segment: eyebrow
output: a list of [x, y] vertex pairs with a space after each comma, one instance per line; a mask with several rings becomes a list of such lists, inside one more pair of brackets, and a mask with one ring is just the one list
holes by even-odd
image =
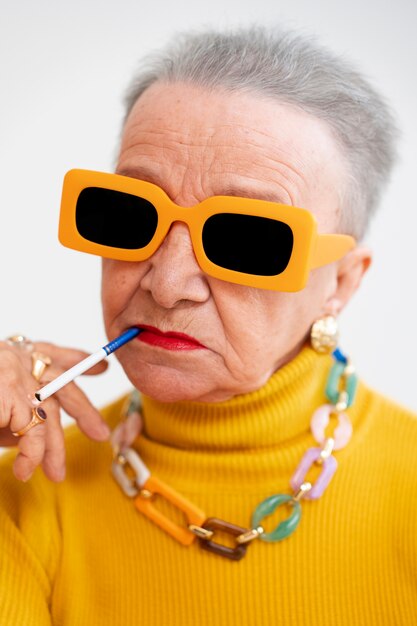
[[152, 169], [145, 166], [139, 166], [141, 167], [129, 168], [121, 168], [120, 170], [116, 169], [116, 174], [120, 175], [146, 181], [157, 185], [163, 188], [162, 180], [158, 173]]
[[[284, 198], [282, 194], [269, 190], [262, 190], [251, 188], [248, 184], [248, 187], [230, 184], [226, 184], [222, 189], [220, 193], [212, 194], [216, 196], [228, 196], [262, 200], [288, 205], [290, 204], [289, 200]], [[116, 171], [117, 174], [149, 182], [161, 187], [165, 191], [162, 179], [156, 171], [145, 166], [141, 166], [133, 168], [122, 168]]]
[[262, 190], [256, 189], [249, 187], [230, 185], [226, 185], [222, 193], [216, 195], [222, 195], [256, 199], [261, 200], [269, 201], [282, 204], [288, 204], [288, 200], [285, 200], [282, 195], [278, 192], [267, 190]]

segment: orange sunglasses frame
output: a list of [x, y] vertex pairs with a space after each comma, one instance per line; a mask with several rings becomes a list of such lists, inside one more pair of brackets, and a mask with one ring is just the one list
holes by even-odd
[[[228, 196], [212, 196], [191, 207], [182, 207], [173, 202], [163, 190], [155, 184], [116, 174], [75, 169], [69, 171], [64, 178], [59, 227], [59, 240], [66, 247], [103, 257], [126, 261], [142, 261], [148, 259], [159, 247], [174, 222], [184, 222], [188, 226], [196, 259], [201, 269], [210, 276], [226, 281], [247, 286], [271, 290], [291, 292], [299, 291], [305, 287], [310, 270], [338, 260], [356, 245], [352, 236], [337, 234], [318, 234], [316, 218], [308, 210], [268, 201]], [[202, 242], [202, 231], [205, 221], [212, 215], [227, 213], [259, 216], [284, 222], [292, 229], [294, 240], [291, 257], [285, 270], [277, 276], [258, 276], [223, 268], [211, 262], [205, 254]], [[146, 199], [154, 205], [158, 214], [158, 223], [154, 236], [148, 245], [139, 249], [125, 249], [98, 244], [90, 241], [81, 236], [76, 227], [76, 207], [79, 194], [88, 187], [97, 187], [126, 193]]]

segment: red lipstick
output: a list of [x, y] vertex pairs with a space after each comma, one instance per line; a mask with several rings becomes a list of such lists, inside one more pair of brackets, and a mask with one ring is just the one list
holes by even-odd
[[184, 351], [200, 349], [206, 349], [206, 347], [194, 338], [183, 333], [175, 332], [163, 332], [153, 326], [145, 325], [137, 326], [143, 331], [138, 335], [137, 340], [141, 341], [150, 345], [174, 351]]

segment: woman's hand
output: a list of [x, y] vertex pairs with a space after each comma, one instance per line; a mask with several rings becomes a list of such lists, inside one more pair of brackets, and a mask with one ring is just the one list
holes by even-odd
[[[79, 427], [89, 437], [99, 442], [107, 439], [110, 431], [97, 410], [91, 403], [84, 393], [74, 382], [70, 383], [40, 405], [47, 415], [46, 421], [33, 427], [20, 437], [15, 437], [12, 433], [22, 430], [32, 419], [32, 414], [34, 393], [43, 385], [31, 375], [32, 367], [31, 352], [6, 342], [0, 342], [0, 446], [18, 445], [19, 453], [14, 463], [14, 473], [17, 479], [28, 481], [37, 465], [41, 464], [47, 477], [54, 481], [61, 481], [65, 476], [65, 453], [63, 429], [60, 420], [60, 408], [64, 410], [77, 421]], [[52, 380], [87, 356], [83, 351], [60, 347], [46, 342], [36, 342], [33, 349], [51, 357], [51, 362], [43, 376], [43, 381]], [[93, 375], [102, 373], [108, 366], [104, 360], [86, 373]]]

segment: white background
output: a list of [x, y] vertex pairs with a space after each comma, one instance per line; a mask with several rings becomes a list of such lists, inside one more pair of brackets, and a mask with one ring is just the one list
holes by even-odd
[[[99, 300], [99, 259], [60, 248], [56, 236], [61, 183], [64, 173], [72, 167], [112, 171], [122, 112], [122, 94], [140, 58], [179, 30], [208, 25], [218, 27], [253, 23], [284, 24], [315, 33], [334, 50], [349, 56], [385, 95], [396, 111], [403, 135], [400, 147], [401, 159], [368, 240], [375, 251], [375, 261], [360, 291], [341, 320], [343, 349], [353, 356], [361, 376], [373, 387], [417, 410], [416, 377], [417, 346], [416, 321], [417, 226], [415, 188], [417, 175], [416, 76], [417, 55], [416, 0], [392, 0], [336, 2], [332, 0], [269, 0], [151, 1], [55, 0], [2, 0], [0, 7], [0, 60], [1, 68], [0, 127], [0, 260], [1, 282], [0, 337], [21, 331], [30, 337], [93, 350], [105, 343]], [[82, 384], [97, 405], [102, 405], [130, 387], [114, 358], [108, 374]]]

